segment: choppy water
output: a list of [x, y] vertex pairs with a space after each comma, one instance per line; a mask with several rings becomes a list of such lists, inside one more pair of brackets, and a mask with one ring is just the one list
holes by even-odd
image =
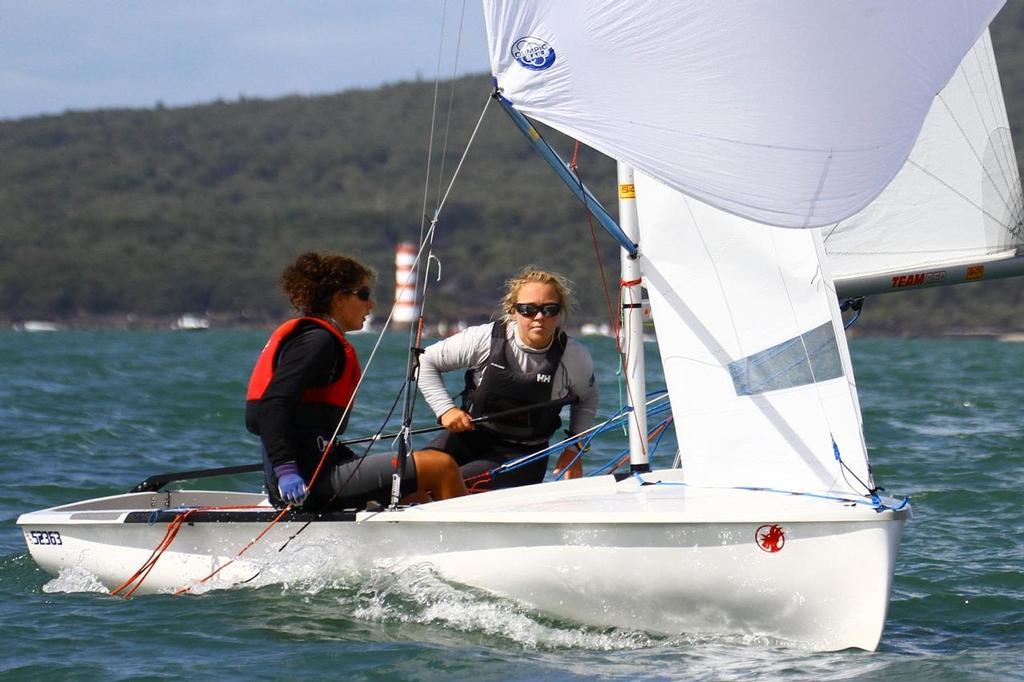
[[[256, 462], [257, 446], [242, 428], [244, 380], [266, 335], [256, 332], [0, 332], [0, 642], [0, 676], [4, 679], [166, 679], [186, 676], [225, 679], [324, 677], [328, 679], [785, 679], [1024, 680], [1024, 425], [1022, 421], [1024, 345], [986, 341], [853, 340], [852, 347], [875, 477], [892, 493], [910, 494], [916, 511], [904, 534], [886, 631], [879, 652], [806, 653], [741, 638], [657, 636], [649, 633], [596, 629], [544, 617], [507, 601], [449, 585], [426, 571], [399, 575], [387, 572], [326, 584], [312, 580], [184, 597], [150, 596], [126, 601], [103, 595], [89, 575], [68, 574], [53, 580], [34, 566], [14, 521], [21, 512], [85, 498], [122, 492], [152, 473]], [[349, 434], [370, 432], [386, 414], [401, 383], [406, 337], [388, 337]], [[614, 374], [602, 369], [603, 414], [619, 406]], [[613, 349], [606, 339], [587, 339], [598, 366], [610, 367]], [[256, 485], [252, 477], [230, 481], [238, 490]], [[356, 340], [364, 358], [373, 339], [363, 335]], [[622, 443], [621, 438], [597, 453], [611, 455]], [[419, 423], [431, 422], [422, 408]]]

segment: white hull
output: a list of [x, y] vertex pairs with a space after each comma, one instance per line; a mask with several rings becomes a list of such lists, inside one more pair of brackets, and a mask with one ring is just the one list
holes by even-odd
[[[618, 482], [609, 476], [511, 489], [388, 512], [345, 514], [311, 522], [299, 535], [309, 516], [282, 521], [240, 559], [211, 580], [213, 586], [226, 587], [260, 577], [260, 583], [311, 575], [328, 579], [375, 567], [428, 563], [444, 578], [519, 601], [548, 614], [595, 626], [622, 627], [669, 634], [694, 633], [767, 635], [813, 649], [876, 648], [883, 629], [901, 531], [910, 509], [881, 511], [820, 498], [735, 490], [702, 490], [673, 485], [640, 485], [634, 478]], [[147, 523], [155, 510], [172, 506], [262, 505], [252, 510], [202, 512], [185, 525], [138, 592], [173, 591], [203, 578], [232, 557], [267, 525], [274, 512], [261, 496], [243, 493], [159, 492], [115, 496], [24, 514], [19, 519], [34, 560], [51, 575], [70, 567], [84, 568], [110, 589], [122, 583], [143, 564], [160, 541], [173, 512], [163, 511], [156, 523]], [[778, 552], [762, 550], [757, 537], [773, 524], [785, 535]], [[679, 481], [679, 469], [645, 474], [647, 481]]]

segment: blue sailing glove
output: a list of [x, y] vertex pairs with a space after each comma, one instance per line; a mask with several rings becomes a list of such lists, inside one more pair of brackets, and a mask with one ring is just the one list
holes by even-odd
[[301, 505], [305, 499], [307, 492], [305, 482], [298, 472], [297, 465], [293, 462], [289, 462], [274, 467], [274, 471], [277, 478], [280, 497], [286, 502], [295, 505]]

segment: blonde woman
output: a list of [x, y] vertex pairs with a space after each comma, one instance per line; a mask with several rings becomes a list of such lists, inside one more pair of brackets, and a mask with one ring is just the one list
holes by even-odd
[[[560, 326], [567, 316], [572, 294], [567, 280], [559, 275], [529, 266], [507, 282], [499, 321], [472, 327], [427, 348], [421, 359], [419, 388], [445, 431], [421, 452], [442, 452], [453, 456], [471, 489], [505, 488], [542, 482], [548, 467], [547, 457], [488, 480], [486, 473], [505, 462], [545, 448], [561, 424], [561, 406], [551, 406], [502, 419], [474, 424], [471, 419], [511, 409], [572, 396], [579, 399], [570, 406], [568, 435], [576, 434], [592, 426], [599, 400], [591, 356], [579, 342], [568, 338]], [[443, 384], [442, 373], [460, 369], [467, 370], [461, 405], [457, 406]], [[561, 453], [554, 472], [559, 474], [578, 453], [572, 445]], [[582, 476], [582, 465], [579, 461], [566, 472], [567, 479]]]

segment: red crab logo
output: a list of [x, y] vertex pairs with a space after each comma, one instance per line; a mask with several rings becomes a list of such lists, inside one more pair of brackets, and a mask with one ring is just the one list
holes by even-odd
[[759, 527], [755, 533], [755, 538], [758, 545], [764, 552], [775, 553], [781, 551], [785, 543], [785, 535], [781, 526], [774, 524], [767, 524]]

